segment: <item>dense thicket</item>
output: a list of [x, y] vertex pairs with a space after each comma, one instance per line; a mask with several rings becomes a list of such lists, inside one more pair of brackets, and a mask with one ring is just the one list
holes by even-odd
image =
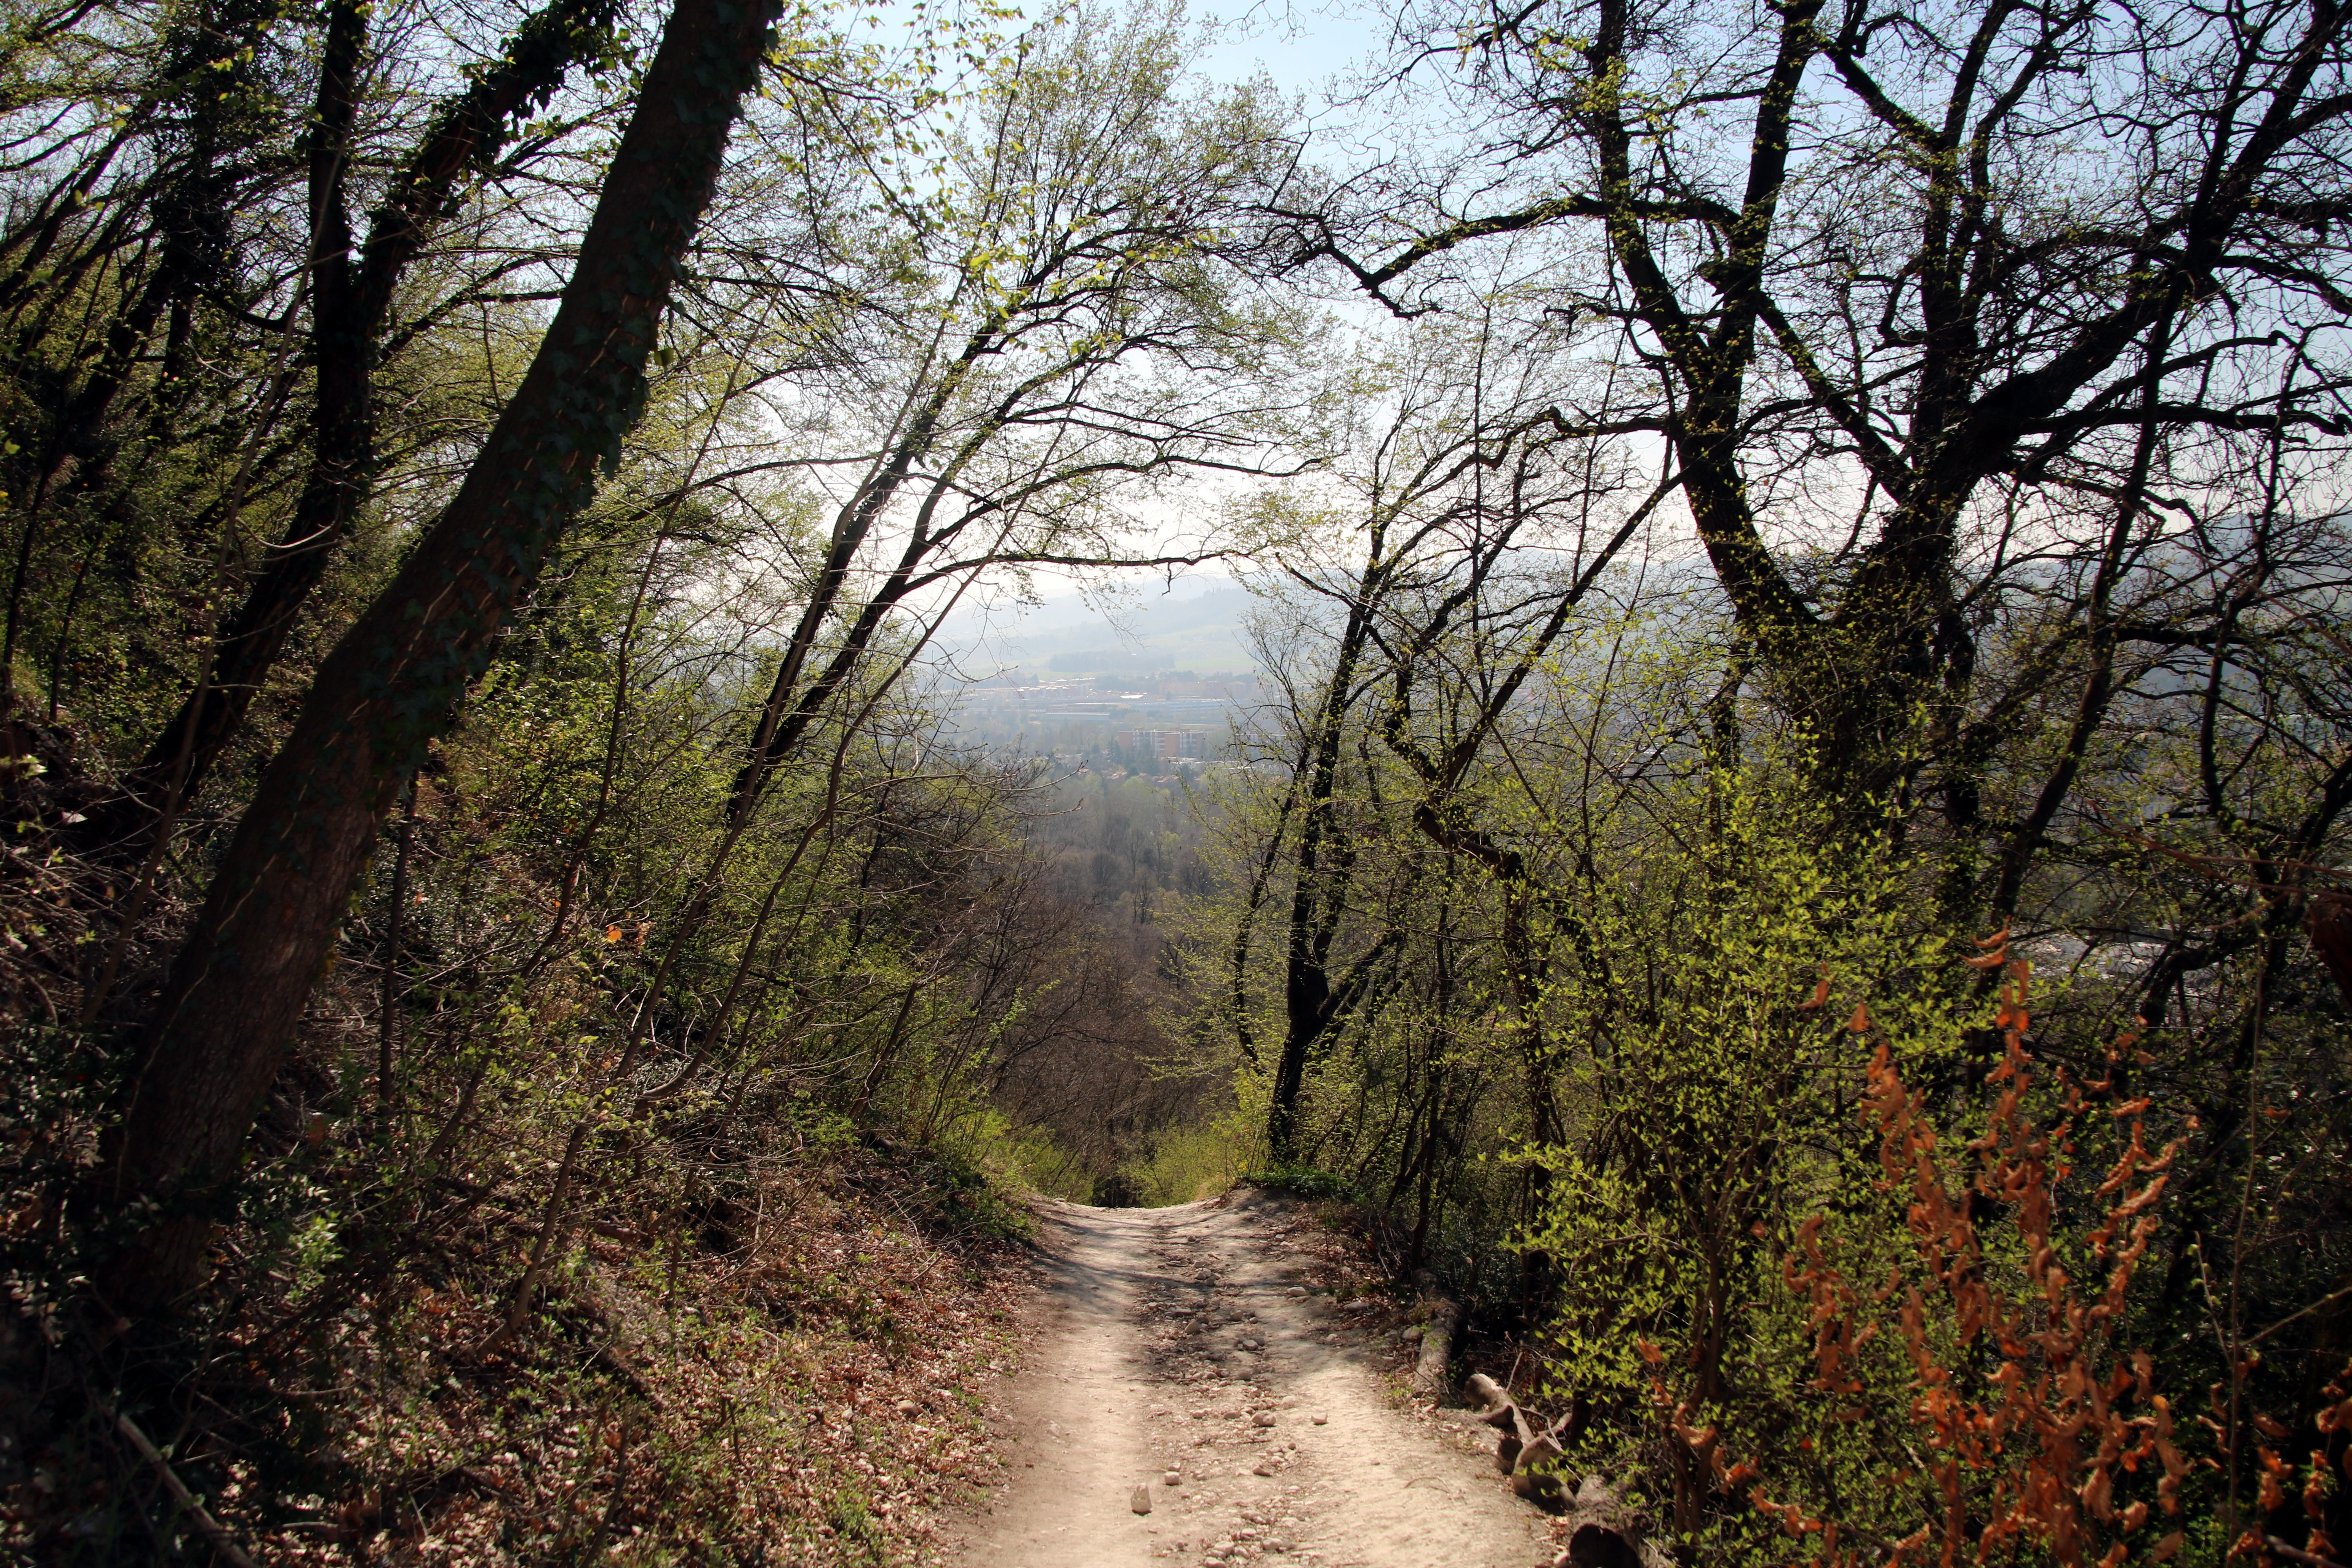
[[[2352, 884], [2345, 315], [2349, 18], [2330, 4], [1408, 7], [1388, 16], [1391, 59], [1307, 132], [1269, 89], [1200, 85], [1173, 13], [919, 18], [904, 38], [826, 9], [551, 0], [544, 8], [77, 3], [7, 9], [0, 38], [0, 469], [5, 527], [5, 1247], [12, 1546], [93, 1561], [221, 1549], [212, 1533], [402, 1551], [458, 1517], [521, 1557], [784, 1550], [859, 1559], [918, 1552], [872, 1463], [747, 1464], [739, 1413], [762, 1409], [759, 1453], [832, 1453], [793, 1402], [862, 1355], [892, 1370], [984, 1354], [986, 1324], [922, 1284], [1017, 1224], [1000, 1188], [1181, 1202], [1248, 1170], [1357, 1203], [1403, 1278], [1472, 1303], [1473, 1349], [1558, 1413], [1561, 1467], [1610, 1474], [1686, 1562], [2220, 1562], [2350, 1547]], [[1268, 701], [1189, 796], [952, 744], [933, 638], [960, 607], [1077, 572], [1245, 561]], [[229, 1517], [215, 1527], [164, 1488], [168, 1462]]]
[[1360, 110], [1437, 132], [1282, 196], [1302, 252], [1395, 318], [1343, 454], [1308, 492], [1325, 541], [1286, 554], [1266, 652], [1287, 683], [1226, 832], [1226, 880], [1191, 947], [1202, 1027], [1237, 1054], [1275, 1159], [1336, 1178], [1388, 1214], [1401, 1258], [1480, 1298], [1563, 1415], [1564, 1465], [1631, 1479], [1686, 1552], [1709, 1561], [2220, 1561], [2345, 1542], [2347, 899], [2341, 865], [2352, 765], [2342, 500], [2347, 20], [2335, 6], [1630, 6], [1412, 7]]
[[1277, 443], [1314, 416], [1292, 304], [1267, 292], [1244, 216], [1292, 153], [1262, 95], [1192, 86], [1168, 17], [962, 18], [881, 41], [849, 18], [712, 0], [642, 12], [559, 1], [538, 12], [125, 5], [10, 15], [6, 229], [8, 975], [10, 1547], [93, 1561], [214, 1550], [214, 1533], [124, 1435], [138, 1426], [245, 1540], [406, 1548], [444, 1517], [551, 1562], [642, 1535], [644, 1551], [920, 1550], [896, 1490], [948, 1484], [836, 1452], [805, 1391], [837, 1374], [953, 1383], [990, 1342], [971, 1258], [1016, 1225], [990, 1182], [1088, 1193], [1215, 1088], [1169, 1068], [1124, 922], [1061, 875], [1038, 827], [1066, 809], [1043, 765], [955, 749], [913, 668], [931, 627], [983, 573], [1201, 555], [1137, 532], [1131, 508], [1197, 468], [1242, 477], [1297, 464]]

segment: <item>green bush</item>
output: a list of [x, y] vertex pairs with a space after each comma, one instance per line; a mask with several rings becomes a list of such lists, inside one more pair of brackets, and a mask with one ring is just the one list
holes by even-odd
[[1256, 1150], [1251, 1131], [1237, 1112], [1229, 1112], [1208, 1122], [1167, 1132], [1155, 1142], [1148, 1157], [1127, 1167], [1124, 1172], [1142, 1207], [1163, 1207], [1218, 1195], [1244, 1179], [1243, 1169]]
[[1302, 1166], [1278, 1167], [1244, 1172], [1239, 1179], [1242, 1184], [1288, 1195], [1311, 1199], [1344, 1198], [1351, 1194], [1349, 1184], [1344, 1178], [1329, 1173]]

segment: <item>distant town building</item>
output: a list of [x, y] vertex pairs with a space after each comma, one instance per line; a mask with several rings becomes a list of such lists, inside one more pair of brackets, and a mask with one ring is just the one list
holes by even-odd
[[1194, 730], [1139, 729], [1118, 732], [1118, 743], [1125, 749], [1163, 758], [1204, 758], [1207, 754], [1207, 737], [1204, 731]]

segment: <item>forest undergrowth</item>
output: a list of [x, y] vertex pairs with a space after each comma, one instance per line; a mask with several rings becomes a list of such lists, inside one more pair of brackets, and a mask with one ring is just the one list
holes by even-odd
[[[987, 1388], [1019, 1363], [1011, 1310], [1026, 1288], [1017, 1182], [952, 1153], [904, 1146], [819, 1104], [724, 1105], [708, 1092], [665, 1103], [661, 1119], [609, 1130], [616, 1160], [595, 1191], [566, 1205], [551, 1251], [546, 1179], [562, 1154], [565, 1126], [518, 1046], [540, 1040], [541, 1071], [570, 1071], [546, 991], [490, 1054], [446, 1033], [410, 1045], [395, 1106], [379, 1097], [378, 976], [348, 963], [321, 985], [257, 1133], [249, 1199], [214, 1227], [214, 1287], [199, 1312], [161, 1334], [96, 1317], [59, 1229], [60, 1209], [89, 1181], [110, 1065], [60, 1029], [12, 1032], [6, 1066], [8, 1332], [0, 1391], [10, 1439], [0, 1458], [6, 1551], [41, 1561], [119, 1562], [146, 1554], [216, 1551], [227, 1562], [939, 1562], [934, 1521], [992, 1483], [996, 1463], [980, 1417]], [[92, 791], [50, 729], [50, 767], [18, 782], [6, 891], [17, 996], [55, 1025], [79, 1005], [71, 967], [37, 960], [76, 951], [96, 911], [76, 908], [95, 879], [24, 847]], [[147, 915], [160, 932], [187, 916], [159, 900]], [[543, 909], [549, 889], [526, 882], [505, 891]]]
[[[380, 1282], [340, 1280], [333, 1304], [265, 1277], [168, 1363], [125, 1343], [91, 1369], [43, 1346], [11, 1345], [10, 1415], [23, 1441], [6, 1509], [11, 1552], [119, 1561], [161, 1549], [154, 1521], [181, 1518], [191, 1552], [208, 1539], [196, 1508], [253, 1562], [751, 1561], [894, 1564], [945, 1562], [934, 1528], [997, 1480], [981, 1405], [994, 1379], [1018, 1365], [1009, 1313], [1027, 1286], [1000, 1239], [926, 1225], [940, 1199], [885, 1152], [846, 1151], [804, 1166], [778, 1213], [742, 1238], [709, 1226], [683, 1247], [604, 1223], [549, 1284], [527, 1332], [500, 1352], [482, 1348], [500, 1326], [501, 1263], [529, 1244], [529, 1226], [470, 1201], [402, 1237], [430, 1259]], [[109, 1419], [151, 1433], [158, 1460]], [[201, 1501], [175, 1504], [165, 1470]]]

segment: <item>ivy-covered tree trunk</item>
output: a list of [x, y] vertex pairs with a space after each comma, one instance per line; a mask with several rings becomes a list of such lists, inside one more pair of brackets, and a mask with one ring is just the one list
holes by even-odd
[[373, 383], [381, 338], [398, 287], [439, 219], [456, 207], [464, 174], [492, 168], [523, 114], [545, 106], [575, 67], [610, 48], [618, 0], [551, 0], [518, 28], [500, 58], [440, 107], [376, 213], [364, 248], [355, 251], [349, 208], [355, 119], [371, 7], [358, 0], [332, 7], [318, 100], [312, 110], [310, 203], [316, 222], [311, 248], [312, 347], [318, 364], [311, 416], [311, 468], [290, 519], [219, 637], [212, 666], [122, 782], [121, 798], [93, 816], [80, 838], [119, 858], [136, 858], [161, 815], [191, 799], [236, 733], [373, 488], [375, 469]]
[[152, 1205], [152, 1217], [102, 1273], [100, 1289], [110, 1305], [127, 1313], [160, 1310], [202, 1282], [205, 1233], [228, 1199], [247, 1137], [333, 942], [339, 919], [398, 790], [486, 663], [499, 624], [536, 582], [551, 547], [587, 501], [644, 405], [645, 370], [680, 261], [710, 200], [731, 129], [760, 67], [778, 0], [677, 0], [607, 177], [573, 274], [532, 364], [451, 504], [321, 667], [294, 728], [267, 773], [217, 871], [137, 1050], [101, 1176], [103, 1201]]

